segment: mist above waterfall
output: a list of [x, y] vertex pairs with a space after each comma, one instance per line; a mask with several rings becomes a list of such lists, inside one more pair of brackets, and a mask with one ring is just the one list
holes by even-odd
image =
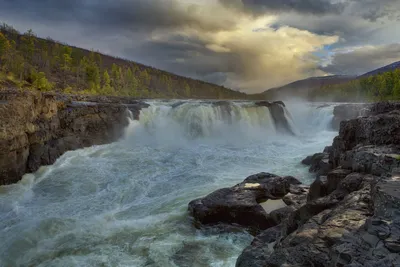
[[193, 229], [186, 212], [188, 202], [223, 187], [238, 183], [249, 175], [263, 171], [284, 175], [292, 175], [306, 183], [313, 178], [299, 162], [305, 157], [329, 144], [336, 133], [329, 130], [333, 107], [295, 103], [288, 103], [283, 107], [284, 115], [294, 134], [278, 128], [269, 108], [249, 102], [157, 101], [152, 101], [147, 109], [142, 110], [139, 121], [131, 120], [123, 139], [116, 143], [67, 152], [52, 166], [43, 167], [36, 173], [26, 175], [19, 184], [0, 187], [0, 236], [0, 266], [149, 266], [154, 267], [199, 266], [234, 266], [238, 254], [252, 239], [246, 234], [224, 234], [213, 236]]

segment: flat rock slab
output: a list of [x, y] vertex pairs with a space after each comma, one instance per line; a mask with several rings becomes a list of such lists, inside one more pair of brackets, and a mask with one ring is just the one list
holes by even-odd
[[268, 213], [268, 214], [278, 209], [284, 208], [287, 207], [286, 203], [281, 199], [277, 200], [268, 200], [265, 202], [260, 203], [260, 204], [266, 213]]

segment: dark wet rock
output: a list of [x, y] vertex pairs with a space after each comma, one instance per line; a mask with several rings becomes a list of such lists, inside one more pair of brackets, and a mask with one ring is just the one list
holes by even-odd
[[328, 172], [332, 170], [332, 164], [330, 163], [329, 154], [325, 152], [323, 153], [317, 153], [311, 156], [309, 156], [304, 159], [303, 158], [302, 164], [310, 166], [309, 171], [312, 173], [316, 173], [317, 177], [323, 175], [327, 175]]
[[325, 153], [329, 154], [333, 151], [333, 147], [331, 146], [326, 146], [324, 149], [323, 153]]
[[357, 146], [350, 150], [343, 152], [340, 156], [336, 158], [338, 164], [344, 168], [350, 169], [355, 172], [370, 173], [374, 175], [386, 175], [390, 174], [392, 170], [400, 167], [400, 146], [398, 145], [377, 146], [373, 145], [360, 145], [362, 146]]
[[351, 171], [350, 170], [338, 168], [328, 173], [327, 178], [327, 193], [329, 194], [334, 191], [335, 191], [341, 181], [351, 173]]
[[283, 101], [274, 101], [273, 104], [277, 104], [282, 106], [285, 107], [286, 107], [286, 106]]
[[288, 133], [292, 135], [296, 135], [295, 134], [291, 126], [289, 120], [292, 118], [288, 118], [289, 114], [285, 111], [285, 106], [280, 104], [274, 103], [273, 103], [269, 106], [269, 110], [272, 117], [274, 121], [275, 128], [279, 131], [284, 133]]
[[309, 166], [313, 164], [313, 163], [322, 159], [324, 155], [324, 153], [316, 153], [316, 154], [309, 156], [308, 156], [304, 159], [302, 160], [302, 164]]
[[254, 105], [259, 106], [269, 107], [273, 104], [267, 101], [259, 101], [254, 103], [256, 104]]
[[370, 104], [343, 104], [341, 105], [335, 106], [334, 109], [333, 113], [334, 117], [332, 121], [332, 128], [338, 131], [340, 127], [340, 123], [347, 120], [354, 119], [360, 116], [365, 116], [369, 114], [372, 107], [372, 105]]
[[371, 146], [379, 147], [398, 146], [400, 145], [400, 111], [396, 110], [389, 113], [380, 114], [372, 116], [359, 118], [352, 120], [343, 122], [338, 136], [334, 139], [333, 146], [333, 150], [330, 156], [330, 160], [334, 167], [343, 166], [345, 163], [348, 166], [351, 161], [351, 150], [356, 149], [360, 150], [362, 147]]
[[260, 204], [268, 200], [282, 199], [286, 195], [291, 192], [297, 192], [294, 186], [301, 184], [298, 180], [292, 177], [281, 177], [267, 173], [260, 173], [247, 178], [241, 183], [233, 187], [218, 190], [203, 198], [195, 200], [189, 203], [189, 213], [193, 216], [196, 227], [200, 227], [210, 225], [226, 224], [239, 225], [254, 232], [272, 227], [276, 225], [279, 217], [283, 215], [276, 214], [274, 218], [269, 214], [266, 211]]
[[263, 264], [272, 252], [274, 243], [280, 238], [281, 234], [281, 230], [282, 226], [278, 225], [268, 229], [262, 232], [254, 238], [250, 246], [246, 248], [238, 258], [236, 263], [236, 267], [256, 267], [263, 266]]
[[269, 213], [269, 214], [276, 225], [278, 225], [284, 221], [287, 217], [290, 214], [297, 209], [293, 206], [288, 206], [278, 209], [277, 209]]
[[[299, 221], [293, 231], [287, 231], [287, 236], [282, 238], [275, 246], [274, 252], [259, 266], [284, 266], [285, 263], [289, 266], [341, 266], [339, 265], [330, 265], [332, 258], [331, 251], [333, 246], [338, 243], [345, 236], [363, 226], [370, 212], [370, 186], [366, 185], [363, 189], [350, 193], [341, 200], [332, 194], [328, 197], [323, 198], [307, 203], [304, 207], [310, 206], [303, 210], [303, 215], [297, 217], [303, 220]], [[330, 203], [324, 207], [315, 203]], [[310, 209], [311, 206], [317, 207], [321, 210]], [[300, 215], [296, 211], [294, 214]]]
[[[0, 184], [7, 184], [19, 181], [24, 173], [36, 171], [40, 166], [53, 164], [57, 158], [67, 151], [85, 147], [113, 142], [122, 136], [124, 129], [128, 124], [128, 115], [127, 108], [132, 111], [132, 115], [137, 118], [141, 107], [147, 106], [136, 101], [129, 102], [130, 106], [114, 103], [112, 99], [107, 103], [91, 103], [73, 102], [81, 98], [56, 94], [44, 94], [28, 92], [10, 92], [4, 91], [0, 95], [7, 103], [0, 105], [0, 117], [2, 122], [0, 126]], [[94, 97], [85, 100], [99, 101], [107, 98], [101, 97]]]
[[309, 201], [311, 201], [319, 198], [328, 195], [328, 185], [327, 176], [319, 176], [310, 186], [310, 187], [307, 199]]

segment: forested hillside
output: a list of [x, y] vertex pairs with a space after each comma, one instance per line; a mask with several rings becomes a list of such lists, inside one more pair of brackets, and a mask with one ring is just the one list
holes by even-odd
[[8, 25], [4, 24], [0, 27], [0, 88], [14, 86], [22, 88], [78, 94], [128, 96], [140, 98], [193, 98], [216, 99], [245, 99], [249, 97], [245, 94], [220, 86], [176, 75], [137, 63], [60, 43], [50, 39], [39, 38], [30, 30], [23, 34], [20, 33]]
[[394, 70], [369, 76], [362, 76], [355, 80], [345, 83], [325, 86], [308, 97], [314, 100], [330, 98], [333, 101], [373, 101], [396, 100], [400, 100], [400, 69], [396, 69]]

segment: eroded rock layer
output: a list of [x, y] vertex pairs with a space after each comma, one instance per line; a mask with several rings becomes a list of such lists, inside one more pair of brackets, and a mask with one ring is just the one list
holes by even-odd
[[[1, 91], [0, 96], [0, 184], [9, 184], [19, 181], [23, 174], [36, 171], [40, 166], [52, 164], [61, 155], [67, 151], [85, 147], [113, 142], [122, 136], [124, 128], [128, 125], [128, 109], [131, 110], [133, 116], [137, 118], [141, 108], [146, 105], [140, 102], [130, 103], [126, 105], [118, 103], [101, 103], [104, 97], [97, 99], [98, 102], [80, 102], [71, 97], [60, 95], [10, 91]], [[96, 101], [93, 96], [90, 101]]]

